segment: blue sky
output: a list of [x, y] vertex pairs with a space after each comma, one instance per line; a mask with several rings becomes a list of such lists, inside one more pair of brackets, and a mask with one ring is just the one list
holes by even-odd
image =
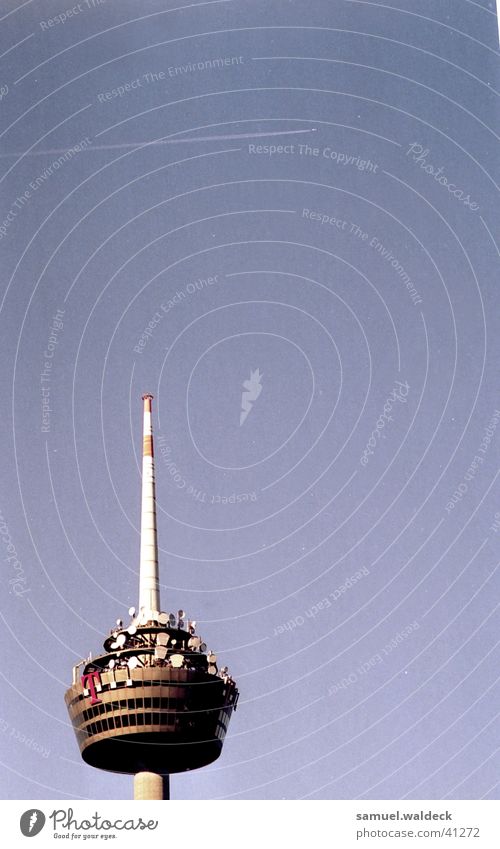
[[4, 798], [131, 798], [131, 778], [97, 772], [81, 762], [63, 700], [74, 662], [100, 648], [109, 628], [137, 602], [140, 503], [141, 394], [153, 392], [162, 602], [167, 611], [184, 608], [236, 678], [241, 694], [219, 762], [171, 782], [175, 799], [498, 798], [498, 599], [500, 397], [498, 391], [498, 45], [495, 3], [468, 0], [363, 2], [359, 0], [230, 0], [188, 4], [127, 0], [3, 3], [1, 15], [0, 76], [2, 452], [0, 539], [3, 560], [1, 756]]

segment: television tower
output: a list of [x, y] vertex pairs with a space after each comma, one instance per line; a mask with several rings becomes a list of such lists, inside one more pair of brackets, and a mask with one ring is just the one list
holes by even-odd
[[218, 668], [216, 655], [209, 651], [195, 629], [196, 622], [187, 619], [182, 609], [177, 614], [162, 612], [160, 602], [151, 394], [144, 397], [139, 608], [129, 608], [130, 623], [125, 627], [120, 618], [104, 642], [104, 653], [93, 659], [91, 655], [74, 666], [72, 684], [65, 694], [65, 700], [83, 760], [91, 766], [116, 773], [134, 774], [134, 799], [169, 799], [169, 775], [202, 767], [211, 763], [219, 757], [231, 715], [237, 704], [238, 690], [226, 667]]

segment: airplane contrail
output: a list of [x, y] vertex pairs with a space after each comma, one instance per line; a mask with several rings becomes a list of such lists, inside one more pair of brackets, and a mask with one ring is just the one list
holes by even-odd
[[[86, 152], [98, 150], [138, 148], [149, 146], [168, 144], [177, 144], [187, 142], [212, 141], [220, 141], [255, 138], [280, 136], [316, 132], [318, 128], [309, 128], [300, 130], [277, 131], [239, 134], [228, 134], [212, 136], [202, 136], [187, 138], [167, 138], [148, 141], [95, 145], [90, 145], [80, 152]], [[48, 149], [39, 151], [21, 152], [4, 152], [0, 153], [0, 158], [53, 155], [66, 153], [73, 148], [61, 148], [59, 149]]]

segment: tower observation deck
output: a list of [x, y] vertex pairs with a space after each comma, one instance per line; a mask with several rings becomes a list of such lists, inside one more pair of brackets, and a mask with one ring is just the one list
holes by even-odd
[[144, 413], [139, 608], [129, 608], [130, 623], [125, 626], [120, 618], [104, 642], [104, 652], [94, 658], [90, 657], [73, 666], [73, 683], [66, 692], [65, 700], [83, 760], [91, 766], [112, 772], [135, 774], [135, 799], [169, 799], [169, 775], [206, 766], [219, 757], [231, 715], [237, 704], [238, 690], [226, 667], [219, 668], [216, 657], [196, 633], [196, 622], [188, 619], [182, 609], [175, 614], [162, 611], [160, 603], [151, 395], [144, 395]]

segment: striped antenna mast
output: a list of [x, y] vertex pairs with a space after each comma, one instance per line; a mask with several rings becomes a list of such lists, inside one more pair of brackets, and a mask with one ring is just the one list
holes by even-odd
[[160, 611], [160, 599], [156, 511], [156, 506], [152, 420], [152, 405], [153, 395], [145, 394], [142, 398], [144, 404], [143, 421], [143, 451], [142, 474], [141, 529], [139, 614], [145, 614], [148, 620], [152, 618], [153, 613]]

